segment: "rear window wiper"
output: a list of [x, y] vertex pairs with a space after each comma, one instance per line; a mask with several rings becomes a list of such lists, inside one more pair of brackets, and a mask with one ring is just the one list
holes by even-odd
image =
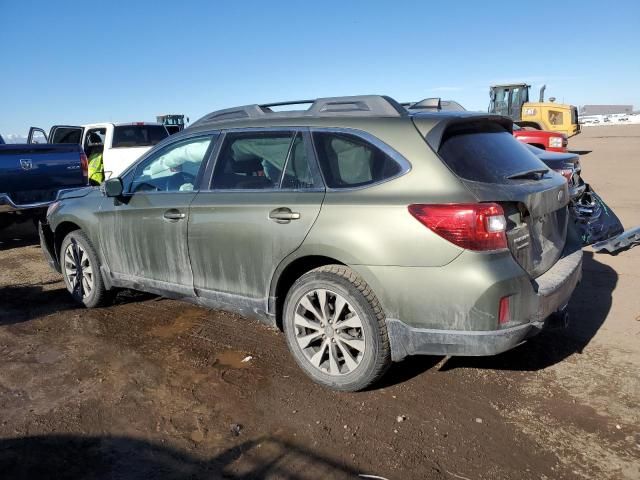
[[507, 176], [506, 179], [516, 179], [525, 178], [540, 179], [545, 174], [549, 172], [549, 169], [534, 169], [518, 172]]

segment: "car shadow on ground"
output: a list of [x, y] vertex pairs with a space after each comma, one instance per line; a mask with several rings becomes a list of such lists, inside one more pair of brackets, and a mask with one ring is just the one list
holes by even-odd
[[281, 478], [292, 480], [307, 478], [357, 478], [357, 473], [345, 466], [289, 442], [268, 438], [244, 441], [210, 458], [198, 458], [177, 449], [140, 439], [118, 436], [100, 436], [53, 435], [49, 436], [32, 436], [0, 440], [0, 468], [3, 478], [17, 479], [84, 479], [88, 478], [131, 479], [192, 479], [196, 478], [219, 479], [248, 479]]
[[66, 289], [59, 289], [49, 290], [44, 288], [48, 285], [58, 283], [56, 280], [37, 284], [22, 284], [0, 287], [0, 325], [8, 325], [25, 322], [41, 316], [48, 315], [58, 312], [72, 309], [77, 307]]
[[39, 239], [37, 229], [32, 223], [22, 223], [24, 224], [13, 225], [0, 229], [0, 252], [6, 250], [39, 244]]
[[597, 261], [594, 253], [585, 250], [583, 260], [583, 277], [569, 304], [570, 323], [567, 329], [544, 331], [513, 350], [492, 357], [452, 357], [439, 370], [444, 371], [456, 368], [473, 368], [524, 371], [537, 371], [556, 364], [577, 353], [581, 353], [595, 335], [606, 319], [612, 304], [612, 294], [618, 282], [618, 275], [611, 267]]
[[0, 252], [2, 251], [11, 249], [37, 245], [39, 241], [37, 237], [18, 237], [8, 238], [4, 237], [0, 237]]
[[382, 388], [386, 388], [403, 383], [432, 369], [446, 357], [440, 356], [432, 356], [427, 355], [423, 356], [408, 357], [400, 362], [394, 362], [385, 374], [380, 381], [371, 386], [368, 390], [377, 390]]
[[[53, 314], [59, 312], [84, 308], [73, 300], [66, 288], [47, 289], [47, 286], [61, 283], [61, 279], [35, 284], [22, 284], [0, 287], [0, 326], [21, 323]], [[161, 298], [151, 294], [128, 290], [118, 291], [112, 305], [122, 305], [144, 301], [155, 298]]]

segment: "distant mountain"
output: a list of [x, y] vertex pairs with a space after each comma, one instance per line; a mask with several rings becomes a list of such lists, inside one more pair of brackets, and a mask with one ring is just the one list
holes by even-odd
[[2, 136], [7, 144], [23, 144], [27, 142], [27, 137], [17, 134], [10, 134]]

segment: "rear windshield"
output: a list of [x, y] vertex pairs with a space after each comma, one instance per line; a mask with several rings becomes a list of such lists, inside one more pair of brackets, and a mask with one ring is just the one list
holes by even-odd
[[512, 183], [507, 177], [516, 174], [533, 170], [542, 170], [548, 167], [523, 144], [517, 140], [499, 124], [489, 123], [472, 123], [453, 127], [447, 131], [438, 153], [455, 174], [462, 178], [469, 180], [488, 183]]
[[160, 125], [128, 125], [124, 126], [118, 126], [114, 127], [114, 131], [112, 144], [112, 148], [139, 147], [155, 145], [168, 136], [168, 134], [164, 126]]

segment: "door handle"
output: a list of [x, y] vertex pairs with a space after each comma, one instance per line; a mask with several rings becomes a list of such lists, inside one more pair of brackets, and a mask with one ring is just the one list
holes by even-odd
[[163, 216], [165, 219], [175, 221], [183, 219], [186, 217], [186, 214], [179, 211], [179, 210], [175, 209], [171, 209], [164, 212]]
[[269, 218], [279, 223], [288, 223], [292, 220], [300, 219], [300, 213], [296, 212], [292, 212], [289, 208], [283, 207], [272, 210], [269, 214]]

